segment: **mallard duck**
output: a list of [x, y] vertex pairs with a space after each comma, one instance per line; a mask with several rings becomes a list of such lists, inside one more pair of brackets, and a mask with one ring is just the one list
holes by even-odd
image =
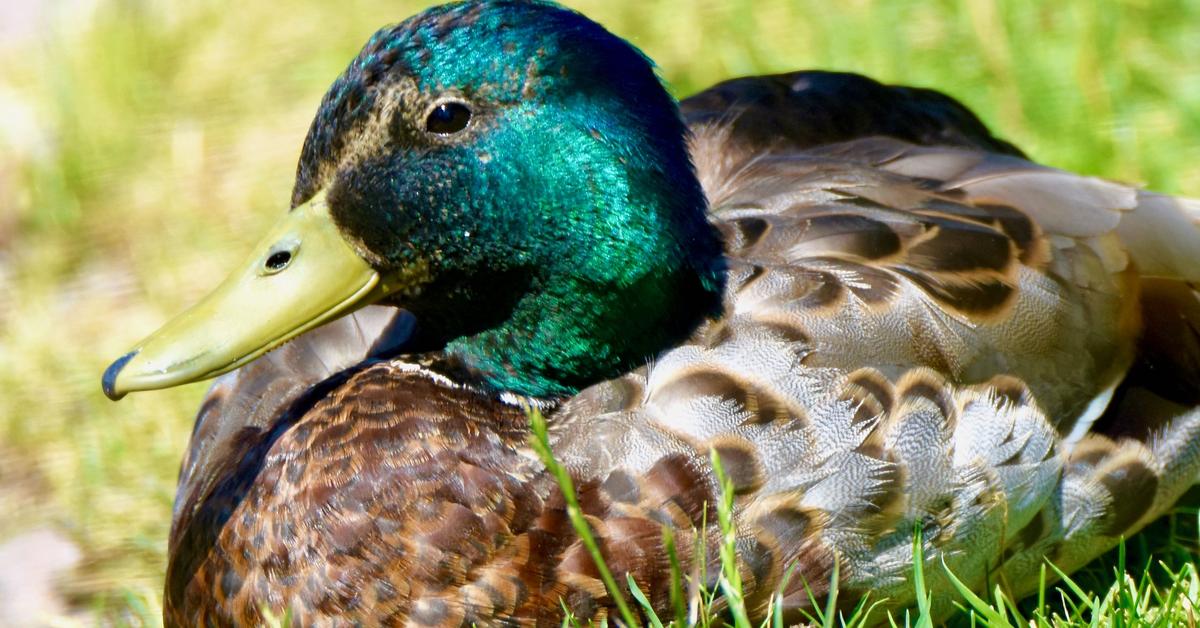
[[885, 86], [857, 75], [807, 72], [731, 80], [675, 104], [640, 51], [579, 14], [546, 2], [487, 0], [439, 6], [376, 33], [326, 94], [303, 146], [289, 213], [218, 290], [115, 362], [102, 377], [110, 398], [220, 375], [200, 410], [176, 498], [164, 606], [167, 625], [253, 624], [286, 609], [299, 624], [557, 624], [566, 608], [583, 620], [609, 617], [614, 602], [568, 522], [560, 488], [529, 446], [528, 407], [546, 414], [553, 453], [569, 471], [607, 564], [622, 583], [628, 574], [665, 615], [670, 603], [664, 525], [676, 536], [682, 568], [697, 590], [716, 587], [718, 484], [709, 457], [716, 450], [732, 485], [739, 566], [749, 613], [760, 617], [777, 595], [790, 619], [826, 592], [836, 572], [842, 601], [867, 593], [896, 607], [911, 603], [914, 538], [919, 534], [936, 615], [951, 612], [946, 567], [971, 588], [1004, 581], [1017, 594], [1031, 589], [1045, 558], [1068, 573], [1169, 508], [1200, 469], [1200, 204], [1035, 165], [955, 101], [934, 91]]

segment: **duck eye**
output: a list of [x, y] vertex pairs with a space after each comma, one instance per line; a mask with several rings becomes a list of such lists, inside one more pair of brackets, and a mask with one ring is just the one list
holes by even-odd
[[446, 102], [438, 105], [430, 112], [426, 121], [426, 128], [428, 132], [439, 134], [450, 134], [458, 132], [465, 128], [471, 117], [471, 111], [466, 105], [460, 102]]

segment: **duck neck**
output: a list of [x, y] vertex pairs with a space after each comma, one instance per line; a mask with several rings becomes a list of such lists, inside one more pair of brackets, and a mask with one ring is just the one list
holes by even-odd
[[[667, 132], [636, 143], [611, 130], [598, 142], [591, 133], [575, 142], [565, 141], [560, 155], [542, 153], [517, 189], [554, 190], [554, 195], [507, 199], [540, 216], [538, 228], [515, 239], [529, 244], [511, 265], [493, 264], [473, 271], [471, 302], [435, 315], [432, 320], [452, 321], [458, 331], [474, 326], [476, 332], [450, 339], [445, 349], [493, 389], [540, 397], [567, 396], [590, 384], [624, 373], [686, 339], [704, 318], [719, 314], [724, 281], [724, 256], [716, 230], [707, 222], [706, 201], [686, 153], [685, 132], [671, 108]], [[475, 318], [473, 324], [462, 325], [462, 316]]]
[[614, 290], [614, 285], [577, 278], [560, 281], [546, 290], [520, 298], [504, 322], [475, 335], [454, 339], [446, 349], [493, 389], [537, 397], [553, 397], [572, 394], [592, 383], [621, 374], [646, 362], [661, 351], [685, 340], [705, 317], [718, 313], [719, 297], [712, 284], [690, 269], [677, 269], [646, 274], [629, 284]]

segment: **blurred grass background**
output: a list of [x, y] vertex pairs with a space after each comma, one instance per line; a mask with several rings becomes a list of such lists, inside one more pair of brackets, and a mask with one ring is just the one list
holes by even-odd
[[[63, 582], [76, 620], [86, 624], [152, 621], [161, 584], [175, 476], [203, 385], [133, 396], [116, 405], [100, 395], [99, 375], [110, 360], [215, 284], [287, 205], [295, 163], [307, 126], [325, 89], [375, 29], [419, 10], [427, 3], [401, 0], [295, 0], [267, 3], [226, 0], [6, 0], [0, 11], [0, 397], [0, 543], [27, 530], [46, 527], [63, 533], [82, 549], [83, 561]], [[934, 87], [961, 99], [999, 133], [1045, 164], [1141, 184], [1164, 192], [1200, 196], [1200, 0], [948, 1], [890, 0], [767, 0], [689, 1], [581, 0], [569, 2], [648, 52], [679, 96], [726, 77], [807, 68], [854, 70], [882, 80]]]

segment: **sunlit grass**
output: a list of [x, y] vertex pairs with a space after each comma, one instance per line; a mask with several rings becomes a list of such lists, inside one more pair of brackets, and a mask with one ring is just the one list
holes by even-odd
[[[920, 526], [914, 526], [912, 579], [915, 607], [902, 611], [883, 610], [887, 600], [861, 599], [846, 612], [837, 611], [839, 568], [834, 565], [825, 602], [809, 595], [812, 612], [803, 613], [809, 625], [825, 628], [860, 628], [882, 624], [918, 628], [933, 627], [932, 594], [926, 585], [926, 569], [942, 570], [958, 594], [955, 605], [960, 612], [951, 624], [995, 628], [1083, 628], [1087, 627], [1160, 628], [1197, 625], [1200, 618], [1200, 569], [1194, 549], [1200, 535], [1188, 539], [1171, 537], [1179, 554], [1161, 562], [1144, 555], [1140, 567], [1128, 564], [1125, 542], [1092, 566], [1107, 571], [1108, 585], [1091, 586], [1080, 577], [1067, 574], [1048, 561], [1043, 564], [1037, 591], [1023, 603], [1012, 597], [1000, 583], [981, 595], [969, 589], [942, 561], [925, 560]], [[735, 550], [734, 489], [715, 450], [710, 452], [712, 465], [721, 493], [716, 507], [721, 538], [719, 598], [689, 583], [678, 568], [671, 571], [671, 591], [694, 591], [689, 605], [697, 611], [686, 616], [677, 611], [673, 617], [663, 617], [649, 604], [631, 576], [620, 586], [612, 575], [578, 503], [568, 471], [553, 456], [545, 419], [536, 410], [531, 413], [531, 445], [563, 490], [569, 520], [597, 566], [611, 597], [618, 606], [622, 625], [682, 628], [720, 626], [736, 628], [774, 628], [782, 626], [781, 599], [773, 595], [767, 615], [757, 625], [748, 618]], [[640, 614], [634, 617], [624, 599], [628, 594], [638, 601]], [[582, 623], [567, 612], [562, 626], [580, 627]], [[698, 564], [704, 564], [704, 547], [683, 549], [696, 552]], [[664, 542], [672, 536], [664, 525]], [[1176, 514], [1163, 520], [1174, 524]], [[1200, 526], [1192, 525], [1190, 529], [1200, 534]], [[1200, 514], [1191, 512], [1192, 523]]]
[[[135, 396], [115, 405], [101, 396], [97, 377], [107, 362], [213, 285], [285, 207], [300, 145], [323, 91], [374, 29], [419, 10], [423, 3], [389, 0], [300, 0], [284, 3], [236, 3], [231, 0], [103, 0], [44, 4], [62, 9], [31, 35], [0, 44], [0, 295], [0, 517], [0, 541], [29, 527], [50, 525], [66, 532], [85, 549], [85, 563], [66, 584], [74, 602], [92, 615], [136, 622], [155, 613], [165, 562], [165, 544], [177, 469], [203, 385]], [[680, 96], [727, 76], [814, 67], [860, 71], [885, 80], [940, 88], [969, 104], [1000, 134], [1050, 165], [1144, 184], [1168, 192], [1200, 196], [1200, 2], [1192, 0], [920, 2], [916, 0], [637, 2], [583, 0], [571, 3], [645, 49]], [[1196, 541], [1166, 546], [1143, 537], [1128, 544], [1148, 556], [1169, 553], [1176, 571], [1183, 569]], [[1114, 581], [1109, 567], [1087, 589], [1101, 596]]]

